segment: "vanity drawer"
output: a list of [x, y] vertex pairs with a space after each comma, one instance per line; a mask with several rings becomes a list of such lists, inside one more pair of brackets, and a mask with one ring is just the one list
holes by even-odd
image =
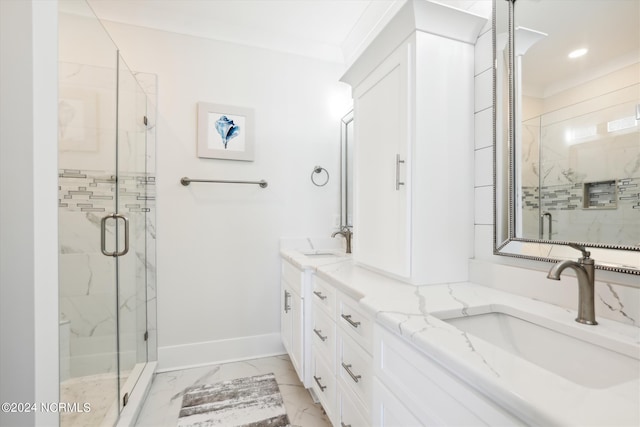
[[371, 356], [368, 354], [347, 335], [338, 330], [338, 355], [336, 369], [336, 375], [339, 379], [339, 383], [354, 396], [355, 400], [363, 407], [361, 412], [369, 414], [371, 407], [373, 373], [372, 360]]
[[312, 387], [329, 418], [333, 420], [336, 413], [336, 379], [332, 369], [328, 367], [322, 357], [318, 357], [314, 352], [312, 359]]
[[335, 372], [336, 342], [336, 329], [335, 324], [324, 311], [316, 309], [316, 303], [314, 303], [313, 318], [312, 333], [311, 333], [314, 352], [320, 354], [329, 363], [329, 367]]
[[363, 415], [357, 404], [353, 400], [350, 396], [350, 393], [345, 391], [341, 386], [337, 386], [337, 413], [338, 421], [337, 425], [341, 427], [369, 427], [372, 425], [369, 421], [367, 416]]
[[371, 353], [373, 328], [373, 320], [361, 309], [356, 301], [342, 293], [338, 293], [337, 300], [337, 310], [336, 323], [360, 345], [366, 352]]
[[290, 263], [283, 260], [281, 269], [282, 279], [288, 283], [291, 287], [299, 296], [303, 295], [301, 287], [303, 282], [303, 271], [299, 269]]
[[[522, 426], [522, 422], [449, 372], [428, 356], [383, 327], [376, 324], [374, 356], [374, 372], [377, 379], [420, 420], [426, 425], [479, 425], [502, 426]], [[384, 402], [384, 393], [374, 398], [374, 402]], [[423, 396], [429, 396], [427, 401]]]
[[314, 302], [314, 306], [322, 309], [332, 318], [335, 311], [336, 292], [334, 287], [322, 279], [314, 276], [313, 280], [312, 295], [312, 299]]

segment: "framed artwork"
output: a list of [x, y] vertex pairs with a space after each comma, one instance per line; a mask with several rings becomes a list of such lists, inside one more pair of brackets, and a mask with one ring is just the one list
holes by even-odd
[[253, 109], [199, 102], [198, 107], [198, 122], [197, 153], [198, 157], [231, 160], [254, 161], [254, 141], [253, 128], [254, 116]]

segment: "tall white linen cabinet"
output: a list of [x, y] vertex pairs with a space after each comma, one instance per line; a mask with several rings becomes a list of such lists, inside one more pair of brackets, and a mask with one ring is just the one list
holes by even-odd
[[345, 73], [341, 80], [351, 85], [354, 107], [354, 260], [362, 265], [412, 284], [428, 284], [468, 280], [468, 260], [473, 240], [473, 183], [474, 44], [487, 19], [460, 10], [424, 0], [409, 0]]

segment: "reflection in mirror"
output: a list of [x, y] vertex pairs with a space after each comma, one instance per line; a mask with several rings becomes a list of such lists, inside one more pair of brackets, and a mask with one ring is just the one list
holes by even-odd
[[494, 0], [495, 110], [495, 223], [496, 253], [545, 260], [576, 257], [575, 251], [553, 243], [575, 242], [598, 250], [591, 252], [599, 267], [640, 274], [640, 203], [640, 3], [636, 0], [594, 0], [577, 4], [571, 0]]
[[353, 145], [354, 140], [353, 135], [353, 109], [341, 118], [341, 228], [345, 227], [353, 227], [352, 219], [353, 213]]

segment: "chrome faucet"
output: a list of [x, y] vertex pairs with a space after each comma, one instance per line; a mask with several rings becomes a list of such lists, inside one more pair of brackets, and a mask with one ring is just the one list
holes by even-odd
[[571, 268], [575, 271], [578, 282], [579, 294], [578, 311], [577, 322], [589, 325], [596, 325], [594, 304], [595, 294], [595, 274], [594, 261], [590, 257], [590, 252], [583, 247], [578, 245], [570, 244], [569, 246], [582, 252], [582, 256], [577, 262], [570, 260], [566, 260], [559, 262], [552, 267], [547, 276], [547, 278], [555, 280], [560, 280], [560, 276], [563, 270], [567, 268]]
[[351, 242], [353, 234], [351, 230], [347, 226], [343, 226], [340, 230], [333, 233], [331, 237], [335, 237], [337, 235], [341, 235], [345, 238], [346, 242], [346, 253], [350, 254], [351, 252]]

